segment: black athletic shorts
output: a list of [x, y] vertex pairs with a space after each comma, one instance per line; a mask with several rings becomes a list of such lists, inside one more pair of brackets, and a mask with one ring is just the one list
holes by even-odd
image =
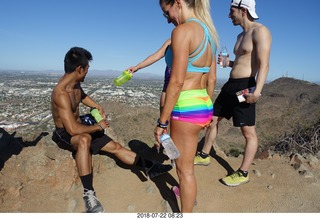
[[254, 76], [249, 78], [244, 78], [236, 79], [230, 78], [223, 86], [220, 93], [217, 98], [214, 104], [214, 116], [223, 117], [229, 120], [232, 116], [233, 120], [233, 124], [235, 127], [248, 126], [254, 126], [255, 124], [256, 111], [255, 110], [255, 103], [251, 104], [244, 102], [239, 102], [235, 92], [237, 92], [244, 89], [256, 86], [256, 82]]
[[[54, 132], [53, 131], [52, 140], [61, 148], [70, 151], [74, 154], [76, 152], [73, 148], [70, 142], [72, 136], [63, 128], [56, 128]], [[108, 143], [113, 140], [108, 136], [106, 135], [102, 131], [98, 131], [96, 132], [91, 134], [92, 139], [90, 149], [91, 147], [91, 152], [92, 154], [96, 154]]]

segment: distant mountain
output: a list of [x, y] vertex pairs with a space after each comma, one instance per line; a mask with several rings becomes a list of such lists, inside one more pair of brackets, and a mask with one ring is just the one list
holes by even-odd
[[[310, 128], [320, 122], [320, 86], [317, 84], [291, 78], [282, 77], [266, 84], [263, 89], [261, 98], [258, 101], [256, 105], [256, 121], [257, 133], [259, 137], [259, 144], [261, 148], [268, 148], [270, 142], [274, 142], [280, 139], [286, 134], [292, 133], [298, 129], [304, 130]], [[226, 151], [232, 148], [243, 148], [245, 144], [244, 138], [243, 138], [239, 129], [232, 126], [232, 119], [228, 120], [230, 121], [224, 120], [220, 123], [217, 144]]]
[[[32, 71], [12, 70], [0, 70], [0, 75], [4, 75], [8, 74], [13, 75], [13, 74], [26, 75], [35, 75], [42, 74], [40, 75], [46, 74], [50, 76], [60, 76], [64, 74], [64, 71], [60, 70], [50, 70]], [[119, 76], [122, 72], [123, 71], [115, 70], [100, 70], [90, 69], [87, 77], [98, 76], [104, 76], [112, 78]], [[140, 73], [135, 73], [134, 77], [136, 78], [143, 79], [158, 79], [162, 80], [164, 75], [160, 75], [146, 72], [138, 72]]]

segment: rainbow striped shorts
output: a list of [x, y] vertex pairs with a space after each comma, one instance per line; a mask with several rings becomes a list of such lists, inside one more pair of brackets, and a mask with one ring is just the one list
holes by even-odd
[[208, 95], [206, 89], [196, 90], [190, 90], [182, 91], [176, 104], [172, 112], [171, 117], [172, 120], [175, 120], [187, 122], [199, 125], [205, 127], [209, 125], [211, 121], [213, 114], [213, 104], [211, 99]]

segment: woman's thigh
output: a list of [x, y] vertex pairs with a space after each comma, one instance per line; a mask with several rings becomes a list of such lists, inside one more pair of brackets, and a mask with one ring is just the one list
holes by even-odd
[[202, 129], [203, 129], [201, 126], [194, 124], [186, 122], [178, 121], [171, 120], [170, 127], [170, 134], [174, 143], [175, 143], [180, 153], [180, 157], [176, 160], [177, 163], [180, 167], [191, 168], [193, 169], [193, 165], [194, 157], [195, 156], [199, 138], [199, 134]]

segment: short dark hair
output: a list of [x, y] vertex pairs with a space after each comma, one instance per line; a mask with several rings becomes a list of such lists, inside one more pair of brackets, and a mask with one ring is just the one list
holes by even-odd
[[92, 61], [92, 56], [90, 52], [83, 48], [79, 47], [72, 47], [66, 54], [64, 60], [64, 67], [65, 73], [70, 73], [76, 70], [77, 67], [80, 66], [83, 68], [85, 68], [89, 63], [89, 61]]

